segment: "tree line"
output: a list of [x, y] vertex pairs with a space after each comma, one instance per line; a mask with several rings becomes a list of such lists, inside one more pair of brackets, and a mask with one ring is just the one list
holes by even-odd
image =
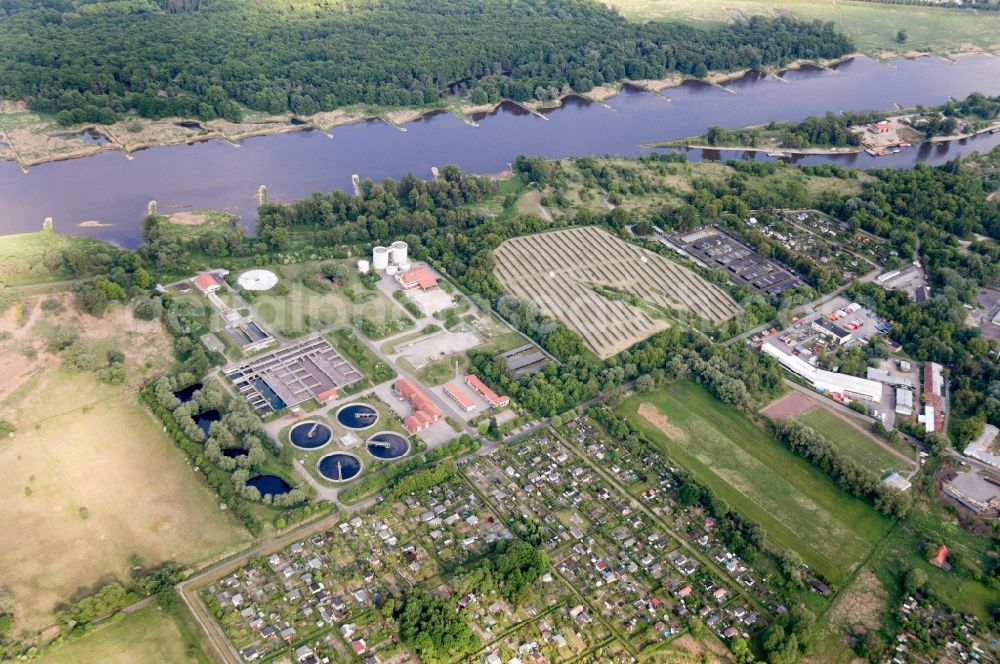
[[450, 94], [468, 95], [475, 104], [502, 99], [541, 100], [626, 79], [656, 79], [675, 73], [700, 77], [712, 70], [732, 70], [782, 64], [795, 59], [835, 58], [853, 50], [853, 44], [829, 23], [755, 17], [708, 30], [669, 22], [631, 23], [601, 3], [590, 0], [509, 0], [490, 4], [469, 0], [350, 2], [338, 3], [275, 1], [249, 4], [231, 0], [206, 2], [119, 0], [92, 2], [3, 0], [0, 5], [0, 97], [26, 100], [34, 110], [59, 114], [61, 123], [110, 123], [133, 111], [146, 118], [182, 117], [239, 121], [245, 111], [307, 115], [355, 104], [417, 107], [437, 103]]

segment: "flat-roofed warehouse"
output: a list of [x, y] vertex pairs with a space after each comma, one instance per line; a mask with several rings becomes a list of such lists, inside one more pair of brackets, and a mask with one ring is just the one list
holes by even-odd
[[[622, 240], [596, 227], [582, 227], [513, 238], [500, 245], [494, 255], [494, 273], [507, 291], [516, 296], [534, 302], [544, 314], [558, 318], [582, 336], [587, 346], [601, 358], [608, 358], [670, 326], [666, 319], [671, 311], [691, 313], [716, 324], [731, 318], [740, 309], [725, 291], [670, 259]], [[638, 297], [650, 306], [648, 311], [612, 294], [622, 292]], [[658, 309], [664, 312], [663, 318], [652, 314]]]

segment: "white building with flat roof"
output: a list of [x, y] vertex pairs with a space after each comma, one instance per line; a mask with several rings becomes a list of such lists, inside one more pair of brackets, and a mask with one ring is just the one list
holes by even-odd
[[900, 415], [909, 416], [913, 414], [913, 392], [903, 387], [897, 387], [895, 391], [895, 412]]
[[822, 392], [832, 392], [851, 399], [871, 401], [881, 401], [883, 385], [872, 380], [824, 370], [815, 367], [797, 356], [786, 353], [770, 343], [765, 343], [762, 347], [762, 351], [778, 360], [783, 366], [811, 383], [814, 388]]

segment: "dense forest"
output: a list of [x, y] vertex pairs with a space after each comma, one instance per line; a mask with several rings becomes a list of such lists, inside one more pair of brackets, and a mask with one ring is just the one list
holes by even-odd
[[262, 112], [308, 114], [350, 105], [419, 106], [436, 103], [448, 94], [468, 94], [476, 104], [501, 99], [542, 100], [624, 79], [661, 78], [673, 72], [702, 77], [709, 71], [776, 65], [797, 59], [838, 57], [852, 50], [852, 44], [829, 23], [754, 18], [710, 31], [671, 22], [630, 23], [610, 9], [592, 0], [442, 0], [431, 4], [416, 0], [350, 1], [333, 4], [310, 0], [264, 0], [255, 4], [228, 0], [102, 0], [0, 0], [0, 97], [27, 100], [35, 110], [60, 113], [61, 122], [111, 122], [132, 110], [149, 119], [173, 116], [239, 119], [245, 107]]

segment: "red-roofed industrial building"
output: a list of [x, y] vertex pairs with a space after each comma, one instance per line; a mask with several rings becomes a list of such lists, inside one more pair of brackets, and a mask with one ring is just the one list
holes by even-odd
[[490, 405], [494, 409], [503, 407], [509, 404], [510, 400], [508, 396], [500, 396], [487, 386], [476, 376], [472, 374], [467, 374], [465, 378], [466, 383], [480, 394]]
[[467, 412], [471, 412], [476, 408], [476, 404], [464, 394], [460, 390], [454, 383], [448, 383], [443, 388], [446, 394], [456, 402], [461, 408]]
[[424, 429], [443, 417], [443, 413], [426, 394], [421, 391], [415, 384], [407, 379], [401, 379], [395, 383], [395, 391], [412, 406], [414, 412], [405, 418], [403, 423], [405, 428], [412, 434]]
[[192, 280], [196, 287], [202, 292], [206, 294], [218, 290], [221, 286], [222, 280], [220, 276], [215, 273], [202, 273], [193, 278]]
[[427, 267], [418, 267], [396, 275], [396, 280], [403, 289], [408, 290], [418, 287], [423, 290], [436, 288], [439, 283]]

